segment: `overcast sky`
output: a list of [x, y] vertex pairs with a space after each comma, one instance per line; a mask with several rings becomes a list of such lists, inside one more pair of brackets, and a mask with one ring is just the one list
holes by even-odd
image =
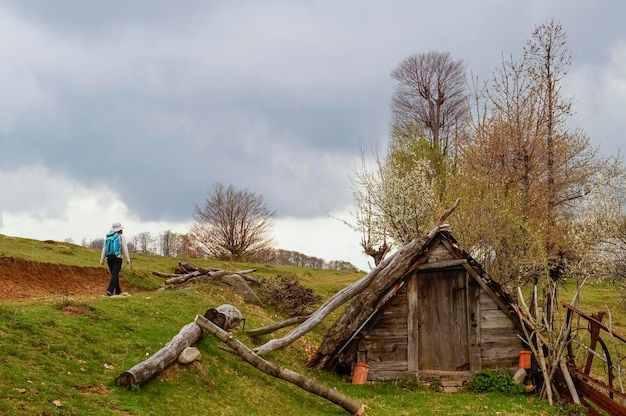
[[129, 236], [144, 231], [187, 231], [195, 204], [202, 204], [216, 181], [261, 194], [269, 206], [277, 211], [276, 236], [280, 247], [331, 260], [347, 260], [366, 270], [367, 258], [360, 253], [359, 237], [328, 214], [350, 219], [346, 211], [353, 203], [349, 177], [360, 153], [359, 143], [382, 148], [387, 141], [390, 116], [389, 104], [394, 85], [389, 73], [408, 55], [432, 51], [448, 52], [467, 63], [468, 72], [485, 80], [507, 55], [519, 56], [534, 27], [555, 18], [568, 33], [568, 45], [577, 57], [564, 83], [564, 94], [574, 97], [576, 114], [571, 125], [583, 129], [606, 156], [626, 151], [626, 2], [619, 0], [522, 0], [362, 1], [58, 0], [0, 0], [0, 233], [20, 237], [80, 241], [102, 237], [114, 221], [122, 221]]

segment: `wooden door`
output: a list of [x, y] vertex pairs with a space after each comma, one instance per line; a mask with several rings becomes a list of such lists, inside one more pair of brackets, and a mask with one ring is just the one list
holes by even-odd
[[470, 369], [469, 323], [467, 282], [465, 270], [461, 269], [447, 269], [438, 271], [421, 272], [411, 279], [408, 290], [410, 294], [409, 301], [409, 320], [414, 322], [408, 326], [413, 333], [409, 335], [409, 366], [409, 370], [428, 371], [466, 371]]

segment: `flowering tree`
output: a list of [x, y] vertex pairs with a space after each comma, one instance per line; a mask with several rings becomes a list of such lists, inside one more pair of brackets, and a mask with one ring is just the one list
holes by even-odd
[[579, 201], [576, 207], [576, 214], [572, 222], [571, 235], [572, 247], [578, 255], [578, 262], [572, 268], [572, 272], [586, 276], [592, 275], [600, 279], [607, 278], [614, 279], [618, 277], [626, 279], [626, 177], [617, 160], [613, 168], [619, 171], [616, 175], [608, 175], [601, 173], [595, 175], [596, 185], [584, 200]]
[[365, 253], [372, 256], [377, 265], [391, 249], [393, 244], [402, 245], [421, 235], [427, 227], [432, 226], [438, 205], [436, 193], [436, 177], [428, 151], [429, 147], [423, 138], [410, 141], [391, 140], [384, 158], [378, 156], [369, 165], [362, 152], [360, 170], [356, 170], [352, 182], [353, 194], [357, 208], [355, 212], [351, 212], [356, 225], [344, 222], [363, 234], [361, 244]]

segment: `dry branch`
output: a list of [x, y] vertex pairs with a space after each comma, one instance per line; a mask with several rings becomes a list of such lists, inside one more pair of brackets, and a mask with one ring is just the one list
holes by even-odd
[[224, 331], [207, 319], [200, 315], [196, 317], [195, 323], [204, 330], [212, 334], [225, 343], [237, 353], [242, 359], [261, 371], [274, 377], [282, 379], [291, 383], [309, 392], [326, 399], [342, 407], [352, 415], [365, 415], [365, 405], [345, 395], [334, 389], [323, 385], [292, 370], [280, 367], [258, 356], [246, 346], [230, 334]]
[[448, 217], [449, 217], [454, 210], [458, 207], [461, 198], [457, 198], [453, 205], [444, 212], [444, 213], [439, 219], [436, 225], [438, 227], [439, 227], [443, 226]]
[[256, 337], [267, 334], [292, 325], [304, 322], [311, 315], [306, 315], [304, 316], [299, 316], [290, 318], [286, 320], [263, 327], [249, 330], [245, 332], [251, 336]]

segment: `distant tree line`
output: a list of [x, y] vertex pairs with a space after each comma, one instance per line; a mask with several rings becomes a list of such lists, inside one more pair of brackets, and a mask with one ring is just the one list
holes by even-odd
[[359, 270], [349, 262], [341, 260], [334, 260], [327, 262], [322, 258], [308, 256], [299, 252], [281, 249], [276, 249], [272, 251], [272, 257], [268, 259], [267, 263], [279, 265], [291, 265], [300, 267], [324, 269], [342, 270], [349, 271], [354, 271]]
[[[149, 232], [141, 232], [128, 238], [128, 245], [130, 253], [136, 253], [189, 258], [209, 258], [195, 242], [191, 234], [181, 234], [167, 230], [156, 235]], [[323, 259], [290, 250], [269, 248], [263, 251], [264, 255], [255, 257], [254, 262], [278, 265], [290, 265], [298, 267], [352, 271], [359, 270], [349, 262], [341, 260], [332, 260], [327, 262]], [[90, 241], [83, 240], [82, 245], [91, 248], [101, 250], [104, 244], [104, 238], [98, 238]]]

